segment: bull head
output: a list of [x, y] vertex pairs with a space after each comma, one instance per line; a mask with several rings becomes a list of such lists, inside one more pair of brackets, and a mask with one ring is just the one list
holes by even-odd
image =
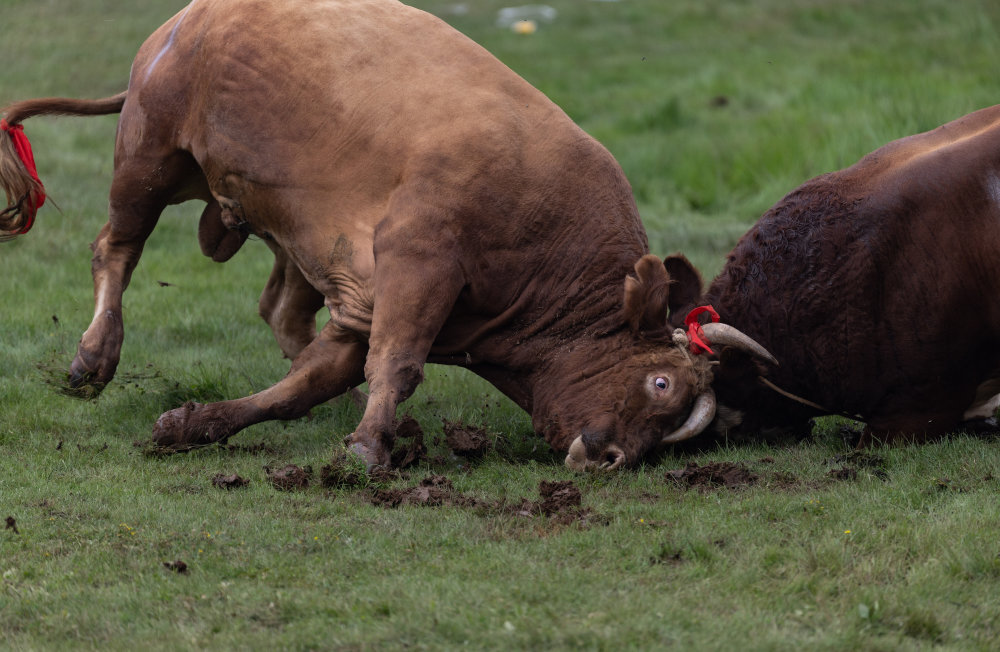
[[[712, 387], [713, 367], [718, 361], [691, 352], [688, 334], [667, 325], [668, 310], [696, 301], [701, 285], [700, 276], [684, 257], [669, 258], [670, 273], [659, 258], [646, 254], [634, 267], [635, 275], [625, 278], [623, 315], [633, 352], [605, 374], [607, 381], [617, 385], [619, 394], [601, 399], [615, 405], [612, 411], [580, 428], [580, 433], [570, 444], [565, 464], [574, 470], [611, 469], [638, 462], [647, 453], [661, 446], [685, 440], [700, 434], [715, 419], [716, 401]], [[729, 345], [771, 365], [778, 363], [762, 346], [732, 326], [714, 323], [701, 326], [701, 334], [717, 350]]]

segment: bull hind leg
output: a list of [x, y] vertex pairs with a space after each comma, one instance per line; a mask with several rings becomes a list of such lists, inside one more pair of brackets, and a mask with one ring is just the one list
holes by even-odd
[[109, 201], [109, 221], [104, 225], [93, 243], [92, 272], [94, 287], [95, 309], [93, 320], [80, 339], [76, 355], [70, 367], [70, 383], [73, 388], [88, 385], [99, 391], [113, 378], [119, 361], [124, 332], [122, 317], [122, 296], [141, 255], [145, 243], [167, 204], [178, 199], [181, 188], [191, 187], [192, 177], [200, 179], [200, 171], [190, 156], [183, 152], [163, 157], [121, 160], [116, 168]]
[[[305, 278], [297, 266], [277, 244], [267, 240], [267, 244], [274, 254], [275, 259], [271, 274], [261, 295], [259, 303], [259, 314], [269, 326], [285, 357], [294, 360], [316, 336], [316, 314], [324, 305], [324, 297]], [[350, 391], [350, 398], [361, 410], [366, 407], [367, 395], [353, 387]]]
[[285, 357], [294, 360], [298, 355], [316, 336], [316, 314], [324, 305], [324, 297], [305, 278], [297, 266], [280, 247], [268, 240], [268, 245], [275, 257], [273, 268], [259, 301], [259, 314], [270, 327], [275, 338]]
[[318, 336], [297, 355], [288, 374], [274, 386], [248, 397], [208, 404], [189, 403], [161, 415], [153, 429], [153, 441], [161, 447], [182, 450], [226, 441], [230, 436], [251, 425], [273, 419], [289, 420], [305, 416], [312, 407], [344, 392], [362, 382], [364, 363], [367, 345], [354, 334], [343, 330], [331, 322], [326, 324]]

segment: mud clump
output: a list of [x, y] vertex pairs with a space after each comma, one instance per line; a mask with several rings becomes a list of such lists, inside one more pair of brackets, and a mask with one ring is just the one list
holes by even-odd
[[223, 489], [230, 490], [244, 487], [249, 484], [249, 480], [242, 477], [237, 474], [230, 474], [230, 475], [219, 473], [212, 478], [212, 485], [218, 488]]
[[226, 450], [233, 453], [240, 453], [254, 455], [275, 455], [279, 451], [263, 442], [255, 444], [230, 444], [225, 446]]
[[[407, 415], [401, 420], [396, 422], [395, 427], [394, 449], [391, 455], [391, 464], [394, 469], [404, 469], [418, 462], [426, 457], [427, 451], [424, 441], [424, 434], [419, 424], [412, 416]], [[401, 440], [409, 441], [401, 446], [396, 445]]]
[[701, 466], [694, 462], [689, 462], [684, 469], [667, 471], [666, 479], [684, 487], [707, 489], [723, 487], [733, 489], [753, 485], [758, 481], [759, 476], [743, 466], [727, 462], [714, 462]]
[[558, 524], [567, 525], [574, 523], [588, 524], [592, 521], [599, 521], [603, 519], [595, 518], [591, 510], [582, 507], [582, 494], [572, 481], [541, 481], [539, 485], [539, 493], [542, 500], [536, 501], [523, 500], [511, 511], [520, 516], [529, 516], [543, 515]]
[[368, 477], [363, 459], [345, 450], [341, 449], [335, 452], [330, 464], [323, 466], [320, 471], [320, 481], [322, 486], [329, 488], [349, 488], [363, 486], [367, 483]]
[[543, 514], [548, 516], [569, 511], [580, 510], [582, 503], [582, 494], [572, 481], [557, 481], [553, 482], [541, 481], [539, 487], [539, 492], [542, 499], [539, 503], [539, 508]]
[[878, 479], [885, 481], [890, 478], [886, 469], [886, 461], [882, 456], [868, 454], [860, 451], [853, 451], [846, 454], [836, 456], [824, 461], [828, 464], [840, 464], [841, 468], [830, 470], [827, 475], [835, 480], [855, 480], [862, 469]]
[[188, 571], [188, 566], [184, 561], [180, 560], [171, 561], [163, 562], [163, 566], [167, 569], [174, 572], [181, 574], [186, 574]]
[[844, 466], [839, 468], [828, 471], [827, 476], [835, 480], [855, 480], [858, 476], [858, 471], [856, 468], [849, 466]]
[[484, 456], [492, 446], [492, 438], [484, 429], [460, 423], [454, 423], [444, 420], [444, 431], [447, 447], [459, 456], [471, 459], [478, 459]]
[[388, 508], [410, 505], [434, 507], [443, 506], [453, 506], [475, 509], [481, 516], [534, 517], [545, 516], [552, 525], [576, 525], [608, 524], [609, 518], [596, 515], [589, 509], [582, 507], [582, 494], [572, 481], [541, 481], [539, 487], [540, 500], [535, 501], [524, 498], [511, 504], [505, 500], [485, 501], [456, 491], [447, 476], [431, 475], [424, 479], [416, 486], [403, 489], [373, 489], [369, 495], [370, 502], [377, 506]]
[[306, 489], [309, 485], [309, 478], [311, 474], [311, 469], [307, 468], [303, 468], [293, 464], [290, 464], [273, 472], [269, 467], [263, 467], [268, 480], [276, 489], [284, 491], [292, 491]]
[[425, 478], [416, 486], [404, 489], [375, 489], [372, 493], [370, 499], [373, 505], [390, 508], [394, 508], [401, 505], [436, 506], [448, 505], [466, 507], [475, 507], [481, 504], [478, 500], [455, 491], [451, 482], [446, 476], [432, 475]]
[[7, 516], [6, 521], [5, 530], [12, 530], [14, 534], [20, 534], [16, 524], [16, 519], [11, 516]]

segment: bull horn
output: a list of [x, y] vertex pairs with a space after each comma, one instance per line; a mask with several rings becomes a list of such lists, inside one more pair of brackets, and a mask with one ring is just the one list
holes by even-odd
[[709, 323], [702, 326], [702, 330], [710, 344], [729, 345], [749, 353], [760, 359], [775, 365], [780, 363], [760, 344], [747, 335], [730, 325], [721, 323]]
[[683, 425], [672, 433], [664, 437], [661, 443], [665, 444], [683, 441], [701, 433], [714, 418], [716, 410], [716, 400], [714, 392], [710, 389], [699, 395], [696, 400], [689, 416]]

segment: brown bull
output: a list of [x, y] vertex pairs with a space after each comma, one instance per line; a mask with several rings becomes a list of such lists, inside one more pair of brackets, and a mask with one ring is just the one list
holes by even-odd
[[[723, 372], [715, 378], [719, 403], [742, 412], [745, 430], [801, 428], [809, 417], [830, 412], [857, 416], [868, 423], [862, 441], [924, 440], [994, 416], [1000, 395], [1000, 105], [978, 111], [933, 130], [889, 143], [846, 169], [809, 180], [770, 209], [734, 248], [724, 269], [700, 300], [712, 303], [724, 319], [767, 347], [782, 364], [768, 374], [772, 384], [802, 400], [787, 398], [759, 384], [749, 383], [753, 370], [727, 381]], [[689, 276], [672, 291], [671, 307], [680, 310], [699, 301], [700, 279]]]
[[[252, 423], [303, 416], [309, 408], [367, 380], [371, 397], [350, 443], [370, 464], [388, 464], [396, 406], [414, 392], [426, 361], [463, 365], [491, 382], [531, 414], [535, 429], [576, 468], [635, 464], [660, 444], [692, 436], [704, 428], [715, 413], [709, 360], [689, 353], [687, 341], [666, 327], [670, 275], [649, 249], [628, 184], [614, 158], [550, 101], [477, 45], [428, 14], [388, 0], [196, 0], [148, 38], [134, 61], [127, 92], [104, 100], [37, 99], [12, 105], [6, 117], [13, 126], [31, 115], [120, 112], [109, 220], [92, 246], [96, 308], [71, 367], [72, 382], [102, 385], [114, 377], [123, 337], [121, 298], [146, 241], [165, 205], [196, 199], [207, 202], [198, 235], [204, 252], [221, 261], [232, 255], [251, 232], [267, 242], [277, 259], [260, 307], [294, 365], [282, 382], [251, 397], [205, 405], [191, 403], [162, 415], [154, 427], [154, 440], [176, 449], [222, 441]], [[6, 183], [14, 202], [1, 226], [8, 234], [22, 231], [35, 195]], [[767, 353], [729, 328], [708, 331], [718, 344], [734, 341], [763, 357]], [[332, 318], [314, 339], [312, 318], [321, 296]]]

